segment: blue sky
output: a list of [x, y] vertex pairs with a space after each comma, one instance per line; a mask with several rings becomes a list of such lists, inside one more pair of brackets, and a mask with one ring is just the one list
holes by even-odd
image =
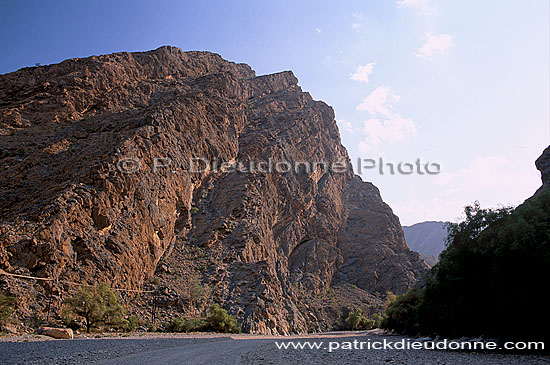
[[378, 185], [384, 198], [405, 225], [427, 220], [453, 220], [460, 215], [463, 206], [476, 200], [486, 207], [520, 203], [540, 186], [540, 175], [534, 167], [534, 161], [550, 142], [550, 38], [548, 0], [510, 1], [403, 0], [319, 1], [207, 1], [58, 1], [49, 3], [36, 1], [0, 2], [0, 40], [3, 51], [0, 60], [0, 73], [10, 72], [25, 66], [54, 63], [70, 58], [123, 51], [149, 50], [164, 45], [174, 45], [186, 50], [206, 50], [220, 53], [225, 59], [249, 63], [259, 75], [290, 69], [296, 74], [303, 89], [334, 107], [343, 141], [352, 158], [382, 159], [387, 163], [422, 161], [440, 163], [440, 175], [381, 175], [369, 169], [361, 177]]

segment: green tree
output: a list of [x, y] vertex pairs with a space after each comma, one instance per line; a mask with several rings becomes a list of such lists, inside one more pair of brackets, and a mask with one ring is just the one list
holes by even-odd
[[382, 328], [393, 330], [399, 332], [405, 332], [411, 334], [416, 334], [419, 330], [417, 317], [417, 313], [421, 300], [423, 292], [418, 289], [410, 289], [406, 294], [391, 298], [387, 305], [385, 316], [381, 323]]
[[101, 324], [122, 327], [127, 323], [124, 317], [126, 310], [119, 302], [117, 295], [113, 291], [107, 283], [101, 283], [98, 285], [90, 286], [86, 285], [81, 287], [76, 294], [66, 300], [64, 304], [69, 314], [75, 315], [84, 319], [87, 333], [89, 333], [91, 328]]
[[384, 305], [384, 310], [387, 310], [388, 307], [397, 300], [398, 296], [392, 292], [390, 291], [389, 290], [386, 294], [386, 297]]
[[190, 284], [189, 291], [190, 299], [193, 306], [196, 306], [199, 301], [204, 298], [206, 292], [205, 287], [204, 287], [199, 279], [193, 279]]
[[344, 321], [344, 325], [343, 328], [347, 330], [366, 330], [370, 329], [374, 327], [375, 321], [364, 316], [360, 309], [353, 310], [355, 311], [350, 311], [348, 315]]
[[215, 304], [210, 307], [209, 314], [207, 318], [207, 322], [209, 327], [213, 330], [219, 332], [232, 333], [236, 333], [240, 332], [240, 327], [235, 317], [229, 315], [225, 309], [221, 308], [218, 304]]

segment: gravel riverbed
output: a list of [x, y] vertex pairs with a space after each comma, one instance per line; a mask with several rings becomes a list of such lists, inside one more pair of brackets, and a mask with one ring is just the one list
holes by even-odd
[[190, 364], [354, 364], [550, 364], [550, 357], [539, 355], [527, 355], [497, 352], [478, 352], [423, 350], [406, 350], [340, 349], [330, 352], [324, 347], [318, 350], [304, 349], [278, 349], [276, 342], [297, 341], [322, 342], [326, 348], [330, 340], [341, 343], [357, 341], [398, 341], [405, 337], [391, 336], [370, 332], [361, 334], [333, 333], [302, 336], [276, 337], [245, 335], [158, 335], [134, 336], [123, 338], [81, 338], [73, 340], [45, 340], [35, 337], [31, 338], [7, 339], [0, 340], [0, 364]]

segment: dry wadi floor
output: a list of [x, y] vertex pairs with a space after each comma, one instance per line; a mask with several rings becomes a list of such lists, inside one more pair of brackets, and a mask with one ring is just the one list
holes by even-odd
[[374, 331], [352, 333], [346, 332], [283, 337], [245, 335], [198, 334], [188, 335], [160, 334], [136, 334], [125, 337], [82, 337], [72, 340], [50, 340], [40, 336], [32, 336], [3, 338], [0, 342], [0, 364], [7, 364], [156, 364], [341, 364], [550, 364], [550, 357], [539, 355], [526, 355], [497, 352], [476, 352], [413, 350], [336, 350], [330, 353], [327, 349], [315, 350], [297, 350], [293, 349], [281, 350], [277, 348], [276, 341], [322, 341], [327, 343], [331, 341], [379, 341], [385, 339], [395, 341], [403, 338], [398, 336], [390, 336]]

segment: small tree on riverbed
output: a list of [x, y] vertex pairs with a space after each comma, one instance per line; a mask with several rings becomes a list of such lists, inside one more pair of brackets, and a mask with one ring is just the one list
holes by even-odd
[[117, 296], [106, 282], [98, 285], [90, 286], [86, 285], [81, 287], [76, 294], [65, 301], [65, 308], [69, 315], [75, 315], [84, 319], [87, 333], [90, 333], [91, 328], [102, 324], [120, 327], [127, 321], [123, 318], [127, 310], [120, 304]]

